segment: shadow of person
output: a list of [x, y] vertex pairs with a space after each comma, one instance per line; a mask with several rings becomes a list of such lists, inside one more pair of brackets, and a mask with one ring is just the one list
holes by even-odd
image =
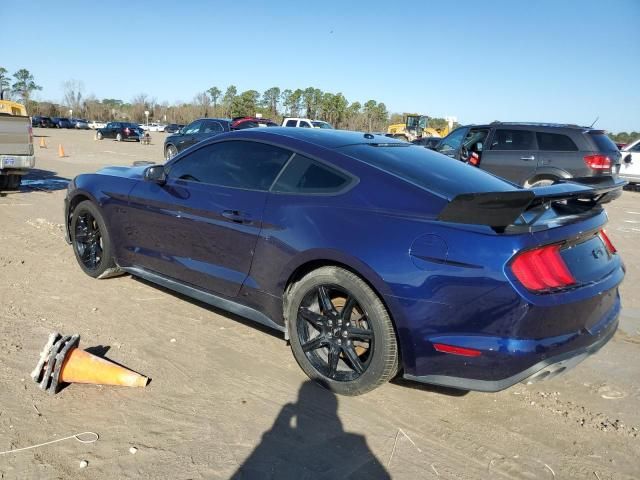
[[370, 450], [363, 435], [345, 432], [337, 413], [337, 398], [333, 393], [320, 387], [311, 381], [307, 381], [301, 386], [297, 402], [293, 404], [289, 403], [282, 408], [271, 429], [264, 433], [261, 442], [232, 476], [232, 480], [329, 479], [391, 479], [390, 475]]

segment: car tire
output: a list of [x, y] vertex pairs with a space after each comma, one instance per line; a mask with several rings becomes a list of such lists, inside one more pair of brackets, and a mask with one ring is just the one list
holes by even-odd
[[79, 203], [73, 211], [70, 228], [71, 241], [76, 259], [82, 270], [91, 277], [96, 278], [103, 274], [108, 270], [116, 267], [111, 240], [102, 215], [97, 206], [88, 199]]
[[379, 297], [360, 277], [345, 269], [333, 266], [326, 266], [310, 272], [290, 287], [285, 300], [285, 313], [288, 324], [291, 348], [296, 360], [304, 372], [313, 380], [335, 393], [352, 396], [362, 394], [372, 390], [391, 379], [398, 372], [398, 347], [394, 328], [389, 313]]
[[121, 142], [123, 138], [121, 133], [117, 133], [116, 137], [116, 141]]
[[554, 183], [559, 179], [556, 177], [548, 176], [543, 177], [539, 177], [527, 180], [522, 187], [527, 188], [533, 188], [552, 185]]
[[168, 145], [165, 150], [165, 160], [168, 161], [170, 160], [177, 155], [178, 152], [176, 147], [172, 145]]
[[6, 183], [6, 188], [9, 190], [18, 190], [20, 187], [22, 180], [22, 176], [20, 175], [9, 175], [5, 178], [7, 178]]
[[97, 133], [96, 131], [96, 139], [98, 140], [102, 140], [103, 138], [103, 137], [102, 133], [98, 131]]

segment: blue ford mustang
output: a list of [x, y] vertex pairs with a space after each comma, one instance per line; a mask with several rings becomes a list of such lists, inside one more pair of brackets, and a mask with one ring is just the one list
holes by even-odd
[[401, 372], [407, 379], [465, 389], [497, 391], [522, 381], [549, 378], [572, 366], [604, 345], [616, 330], [620, 308], [618, 287], [624, 276], [624, 264], [602, 228], [608, 219], [601, 205], [619, 195], [622, 183], [616, 180], [590, 185], [565, 182], [528, 191], [484, 172], [431, 151], [385, 137], [353, 132], [272, 128], [230, 132], [194, 145], [163, 165], [106, 168], [96, 173], [79, 175], [70, 184], [65, 203], [67, 234], [81, 269], [96, 279], [126, 272], [280, 330], [289, 339], [294, 356], [307, 375], [336, 392], [351, 395], [367, 392]]

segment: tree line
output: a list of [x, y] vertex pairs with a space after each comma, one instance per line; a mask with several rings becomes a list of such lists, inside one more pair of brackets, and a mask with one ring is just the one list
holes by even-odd
[[[63, 84], [64, 96], [61, 104], [48, 101], [34, 101], [31, 96], [35, 91], [42, 90], [28, 70], [23, 68], [14, 73], [12, 82], [5, 68], [0, 67], [0, 99], [16, 98], [22, 101], [31, 115], [68, 116], [70, 110], [74, 116], [94, 120], [125, 120], [142, 123], [147, 120], [145, 111], [149, 112], [149, 121], [185, 124], [202, 117], [233, 117], [261, 115], [278, 123], [285, 117], [302, 117], [327, 121], [337, 128], [361, 131], [385, 131], [389, 123], [403, 123], [402, 114], [389, 113], [385, 104], [370, 99], [363, 104], [357, 101], [349, 102], [342, 93], [325, 92], [315, 87], [294, 90], [272, 87], [262, 92], [255, 90], [238, 91], [236, 86], [230, 85], [223, 90], [215, 86], [195, 95], [191, 102], [178, 102], [172, 105], [167, 102], [158, 102], [156, 98], [143, 93], [136, 95], [128, 102], [113, 98], [98, 99], [95, 95], [85, 96], [83, 82], [70, 79]], [[628, 143], [640, 138], [640, 132], [608, 133], [612, 140], [618, 143]], [[444, 118], [431, 118], [430, 126], [443, 127], [448, 123]]]

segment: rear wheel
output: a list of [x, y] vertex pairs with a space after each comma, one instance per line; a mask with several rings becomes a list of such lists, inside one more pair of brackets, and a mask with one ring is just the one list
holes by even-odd
[[22, 175], [8, 175], [7, 178], [7, 183], [6, 188], [10, 190], [18, 190], [21, 184], [22, 179]]
[[98, 140], [102, 140], [103, 138], [103, 134], [99, 131], [97, 132], [96, 133], [96, 139]]
[[527, 188], [534, 188], [538, 187], [547, 186], [554, 184], [558, 179], [557, 177], [545, 176], [547, 177], [540, 177], [529, 180], [525, 182], [524, 187]]
[[398, 356], [396, 336], [389, 314], [378, 296], [361, 278], [344, 269], [330, 266], [318, 269], [306, 275], [290, 289], [287, 299], [287, 314], [292, 350], [297, 362], [309, 377], [334, 392], [346, 395], [357, 395], [365, 393], [386, 382], [396, 374], [398, 369]]
[[101, 276], [107, 269], [116, 267], [113, 257], [113, 251], [111, 241], [104, 220], [96, 205], [87, 200], [79, 203], [73, 211], [70, 229], [72, 244], [76, 258], [82, 270], [88, 275], [95, 278]]

